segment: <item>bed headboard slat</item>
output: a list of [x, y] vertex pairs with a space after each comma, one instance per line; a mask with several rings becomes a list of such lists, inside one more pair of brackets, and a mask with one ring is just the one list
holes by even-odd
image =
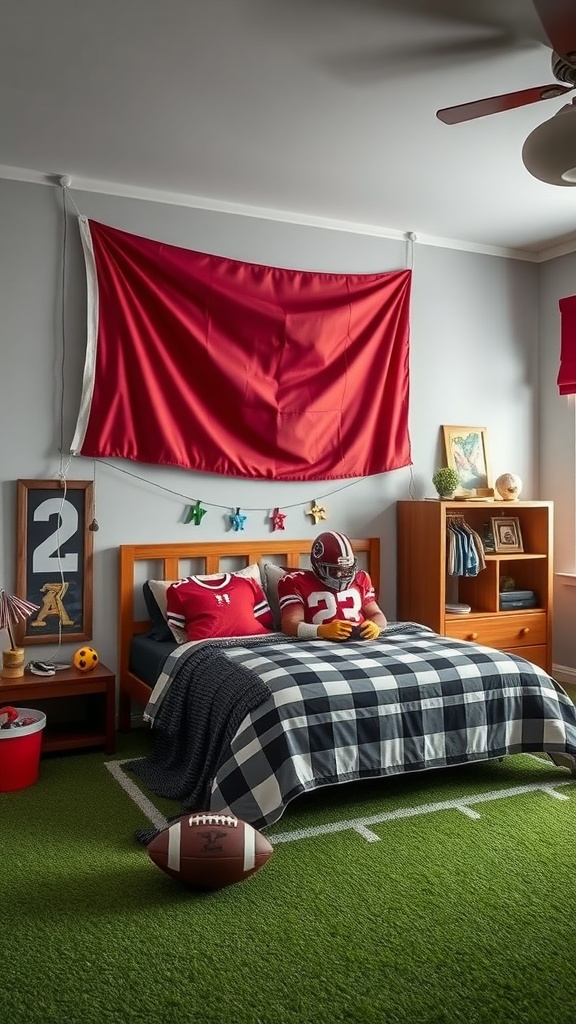
[[164, 568], [163, 579], [180, 579], [179, 563], [179, 559], [176, 557], [166, 557], [164, 560]]

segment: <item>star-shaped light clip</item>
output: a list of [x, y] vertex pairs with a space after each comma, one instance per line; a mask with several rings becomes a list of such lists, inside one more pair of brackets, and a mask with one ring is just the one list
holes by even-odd
[[193, 522], [194, 525], [199, 526], [201, 523], [203, 517], [207, 512], [207, 510], [201, 507], [199, 499], [194, 506], [189, 506], [184, 522], [186, 524]]
[[310, 509], [306, 514], [313, 516], [315, 525], [317, 525], [318, 521], [327, 519], [325, 507], [317, 505], [316, 500], [314, 500]]
[[246, 520], [246, 515], [240, 514], [240, 509], [238, 506], [235, 513], [230, 515], [230, 519], [232, 527], [235, 531], [244, 530], [244, 524]]
[[287, 515], [280, 512], [279, 508], [277, 506], [271, 514], [272, 526], [272, 531], [279, 530], [285, 530], [284, 521]]

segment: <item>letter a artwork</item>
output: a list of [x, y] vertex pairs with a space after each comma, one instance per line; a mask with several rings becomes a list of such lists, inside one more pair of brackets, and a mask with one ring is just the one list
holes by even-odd
[[69, 586], [67, 582], [63, 583], [57, 582], [55, 583], [47, 583], [42, 586], [41, 590], [45, 595], [42, 600], [42, 604], [39, 612], [36, 618], [29, 623], [33, 627], [45, 626], [45, 620], [50, 616], [56, 615], [60, 620], [63, 626], [71, 626], [75, 624], [69, 616], [63, 604], [63, 599]]

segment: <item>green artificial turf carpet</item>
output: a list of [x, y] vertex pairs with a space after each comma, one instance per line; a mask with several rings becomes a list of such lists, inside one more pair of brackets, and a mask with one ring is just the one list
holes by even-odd
[[[184, 889], [154, 866], [133, 833], [150, 823], [106, 765], [144, 752], [150, 737], [145, 733], [120, 738], [119, 754], [86, 753], [43, 758], [39, 781], [28, 789], [0, 795], [0, 842], [3, 888], [0, 941], [1, 1017], [9, 1024], [352, 1024], [576, 1024], [576, 782], [566, 770], [529, 756], [331, 788], [296, 800], [267, 834], [276, 849], [270, 863], [253, 878], [220, 892], [204, 894]], [[178, 807], [147, 794], [162, 814], [172, 815]]]

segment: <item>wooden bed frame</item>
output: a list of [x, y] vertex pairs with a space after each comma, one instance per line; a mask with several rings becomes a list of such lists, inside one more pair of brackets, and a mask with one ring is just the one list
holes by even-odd
[[[192, 571], [201, 575], [233, 570], [224, 564], [231, 559], [237, 560], [236, 570], [248, 564], [269, 561], [294, 569], [307, 564], [312, 541], [306, 540], [227, 541], [215, 542], [121, 545], [119, 549], [119, 629], [118, 644], [119, 666], [119, 727], [121, 731], [129, 731], [132, 700], [145, 707], [150, 695], [150, 687], [129, 670], [130, 645], [133, 635], [148, 632], [151, 627], [150, 619], [138, 619], [135, 614], [135, 591], [144, 581], [138, 578], [138, 569], [143, 562], [156, 563], [152, 578], [173, 580], [189, 574], [190, 570], [180, 571], [180, 561], [193, 560], [200, 566]], [[360, 564], [370, 574], [377, 596], [380, 582], [380, 538], [351, 539], [354, 550], [360, 556]]]

